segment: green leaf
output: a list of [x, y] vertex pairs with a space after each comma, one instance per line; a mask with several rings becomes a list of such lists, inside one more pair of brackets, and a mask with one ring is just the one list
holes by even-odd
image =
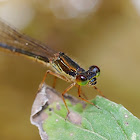
[[71, 113], [69, 115], [67, 120], [65, 120], [66, 114], [67, 116], [67, 111], [62, 101], [56, 101], [50, 104], [49, 105], [44, 111], [47, 117], [44, 120], [42, 124], [42, 129], [46, 132], [48, 140], [140, 140], [140, 120], [137, 118], [121, 105], [113, 102], [105, 98], [98, 96], [93, 100], [90, 102], [93, 102], [97, 107], [98, 105], [99, 109], [94, 106], [89, 104], [86, 107], [82, 105], [84, 104], [79, 103], [75, 104], [75, 105], [68, 100], [66, 100], [67, 102], [68, 107]]

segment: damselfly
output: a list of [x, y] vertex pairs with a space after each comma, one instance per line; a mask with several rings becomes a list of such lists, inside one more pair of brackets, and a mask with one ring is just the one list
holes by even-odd
[[[89, 86], [93, 87], [103, 96], [99, 89], [95, 86], [97, 82], [97, 78], [100, 74], [100, 69], [96, 66], [94, 65], [90, 66], [88, 70], [85, 70], [82, 68], [75, 62], [72, 59], [62, 52], [57, 52], [50, 48], [45, 44], [34, 39], [30, 37], [20, 33], [15, 29], [6, 24], [2, 21], [0, 19], [0, 47], [1, 49], [9, 51], [15, 54], [22, 55], [29, 58], [33, 58], [40, 62], [44, 64], [49, 64], [51, 67], [53, 71], [49, 70], [47, 70], [45, 75], [41, 83], [41, 87], [45, 81], [47, 75], [50, 74], [54, 76], [56, 78], [54, 79], [59, 78], [63, 80], [71, 83], [69, 87], [65, 89], [63, 93], [62, 94], [62, 98], [68, 112], [67, 117], [70, 112], [64, 98], [64, 94], [69, 91], [72, 87], [76, 86], [78, 89], [78, 95], [82, 100], [95, 106], [96, 105], [81, 96], [81, 86]], [[54, 86], [55, 88], [55, 83]]]

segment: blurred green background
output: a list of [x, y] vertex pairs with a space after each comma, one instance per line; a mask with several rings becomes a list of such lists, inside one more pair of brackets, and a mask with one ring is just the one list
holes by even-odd
[[[97, 86], [103, 93], [109, 99], [124, 106], [137, 117], [140, 118], [140, 72], [140, 4], [139, 0], [117, 0], [119, 1], [111, 0], [66, 0], [68, 1], [60, 0], [4, 0], [0, 2], [0, 17], [1, 17], [25, 33], [33, 37], [46, 43], [56, 50], [64, 52], [67, 54], [79, 63], [86, 69], [91, 65], [96, 65], [100, 67], [101, 71]], [[0, 52], [0, 129], [0, 139], [7, 140], [32, 140], [30, 139], [40, 140], [37, 128], [30, 124], [30, 114], [32, 105], [39, 85], [44, 75], [47, 68], [33, 61], [27, 59], [23, 57], [15, 56], [11, 54]], [[83, 90], [89, 99], [94, 98], [98, 93], [92, 88], [83, 87]], [[56, 89], [61, 92], [70, 84], [68, 84], [58, 79]], [[49, 76], [46, 81], [47, 84], [51, 85], [53, 80], [53, 76]], [[70, 90], [70, 94], [77, 96], [77, 89]]]

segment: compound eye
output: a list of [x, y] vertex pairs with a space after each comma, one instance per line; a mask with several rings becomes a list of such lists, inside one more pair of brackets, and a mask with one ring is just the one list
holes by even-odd
[[86, 76], [82, 75], [78, 75], [77, 77], [76, 75], [76, 81], [78, 85], [83, 86], [88, 84], [88, 81]]
[[98, 77], [100, 75], [100, 71], [99, 67], [98, 67], [94, 65], [93, 65], [89, 67], [89, 71], [96, 73], [96, 77]]

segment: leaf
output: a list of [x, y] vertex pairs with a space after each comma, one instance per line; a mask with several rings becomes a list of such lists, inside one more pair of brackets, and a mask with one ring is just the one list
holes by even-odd
[[[37, 122], [37, 123], [40, 128], [39, 128], [42, 140], [47, 140], [45, 139], [52, 140], [97, 140], [140, 140], [140, 120], [137, 118], [121, 105], [115, 103], [105, 98], [98, 96], [93, 100], [91, 101], [99, 107], [99, 109], [94, 106], [89, 104], [87, 106], [85, 103], [81, 102], [73, 97], [69, 96], [65, 96], [70, 100], [67, 100], [68, 108], [69, 108], [71, 113], [69, 115], [67, 120], [65, 120], [66, 114], [67, 116], [67, 111], [63, 103], [59, 94], [54, 93], [54, 90], [51, 94], [52, 89], [51, 88], [44, 85], [45, 90], [44, 90], [47, 98], [46, 102], [47, 104], [45, 109], [41, 108], [39, 112], [37, 113], [38, 115], [33, 115], [30, 117], [36, 118], [36, 116], [39, 118]], [[47, 91], [48, 88], [50, 91]], [[41, 106], [44, 107], [44, 105]], [[43, 113], [44, 115], [41, 114]], [[44, 136], [45, 133], [45, 138]]]

